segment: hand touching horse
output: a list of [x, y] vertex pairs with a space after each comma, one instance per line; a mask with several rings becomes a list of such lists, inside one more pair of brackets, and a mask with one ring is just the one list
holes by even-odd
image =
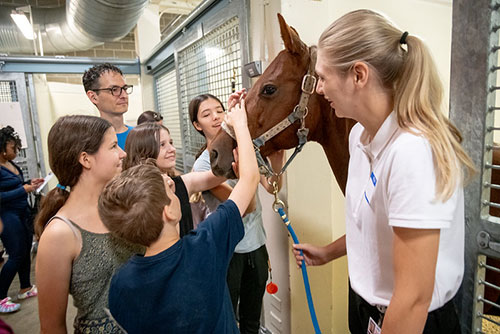
[[[323, 147], [332, 170], [340, 187], [344, 192], [347, 179], [347, 172], [349, 156], [348, 145], [348, 136], [351, 128], [354, 124], [354, 120], [338, 118], [325, 99], [314, 91], [314, 86], [309, 95], [301, 118], [291, 116], [296, 108], [300, 105], [304, 76], [309, 75], [314, 76], [315, 52], [314, 48], [306, 46], [300, 39], [297, 32], [286, 23], [282, 16], [278, 14], [281, 34], [285, 47], [271, 63], [249, 92], [245, 102], [248, 115], [248, 125], [253, 139], [258, 138], [270, 130], [274, 135], [259, 149], [264, 157], [280, 149], [291, 149], [299, 144], [298, 130], [302, 128], [308, 128], [307, 140], [318, 142]], [[211, 157], [212, 169], [215, 174], [228, 176], [231, 172], [232, 150], [236, 146], [234, 141], [225, 131], [220, 131], [209, 148]], [[292, 124], [278, 132], [281, 128], [274, 130], [275, 126], [288, 118]]]

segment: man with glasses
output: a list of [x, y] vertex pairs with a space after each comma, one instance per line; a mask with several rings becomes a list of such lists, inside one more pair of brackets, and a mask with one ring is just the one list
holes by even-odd
[[117, 67], [108, 63], [104, 63], [89, 68], [83, 75], [82, 80], [86, 93], [91, 102], [97, 107], [101, 117], [109, 121], [113, 126], [116, 132], [118, 140], [118, 144], [123, 150], [125, 147], [125, 142], [129, 132], [133, 127], [124, 124], [124, 119], [123, 114], [128, 111], [128, 95], [132, 93], [133, 89], [133, 85], [126, 85], [122, 71]]

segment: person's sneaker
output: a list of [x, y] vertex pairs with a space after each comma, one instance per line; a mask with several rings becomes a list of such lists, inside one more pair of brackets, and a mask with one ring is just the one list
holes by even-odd
[[27, 291], [23, 293], [17, 295], [18, 300], [28, 299], [26, 298], [28, 298], [37, 296], [38, 292], [37, 293], [37, 289], [35, 285], [33, 285], [30, 290]]
[[14, 303], [12, 302], [10, 297], [6, 297], [0, 301], [0, 313], [9, 313], [14, 312], [20, 309], [21, 305], [16, 303]]

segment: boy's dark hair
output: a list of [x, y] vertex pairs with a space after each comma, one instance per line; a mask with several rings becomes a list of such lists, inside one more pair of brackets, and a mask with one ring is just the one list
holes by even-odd
[[0, 153], [2, 153], [6, 152], [7, 143], [12, 142], [14, 142], [15, 146], [15, 148], [18, 152], [21, 149], [22, 145], [21, 141], [18, 134], [15, 131], [11, 126], [7, 126], [5, 127], [0, 129]]
[[104, 64], [99, 64], [92, 67], [85, 71], [82, 78], [82, 82], [86, 93], [89, 90], [100, 88], [98, 86], [98, 81], [102, 74], [106, 72], [114, 72], [119, 74], [123, 76], [122, 71], [117, 67], [109, 63], [102, 63]]
[[148, 247], [159, 238], [164, 226], [163, 217], [164, 206], [171, 202], [166, 193], [164, 180], [159, 169], [149, 162], [131, 167], [110, 181], [104, 188], [99, 198], [98, 205], [99, 216], [109, 231], [118, 237], [130, 242]]

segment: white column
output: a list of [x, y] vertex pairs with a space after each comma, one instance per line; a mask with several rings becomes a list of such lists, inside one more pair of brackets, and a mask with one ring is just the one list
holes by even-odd
[[[161, 39], [160, 25], [159, 6], [155, 4], [149, 4], [145, 9], [137, 24], [135, 31], [136, 46], [136, 50], [141, 62], [148, 58], [154, 48], [160, 43]], [[143, 110], [155, 110], [154, 91], [154, 87], [153, 76], [146, 73], [145, 68], [141, 63], [141, 89], [143, 105]]]

